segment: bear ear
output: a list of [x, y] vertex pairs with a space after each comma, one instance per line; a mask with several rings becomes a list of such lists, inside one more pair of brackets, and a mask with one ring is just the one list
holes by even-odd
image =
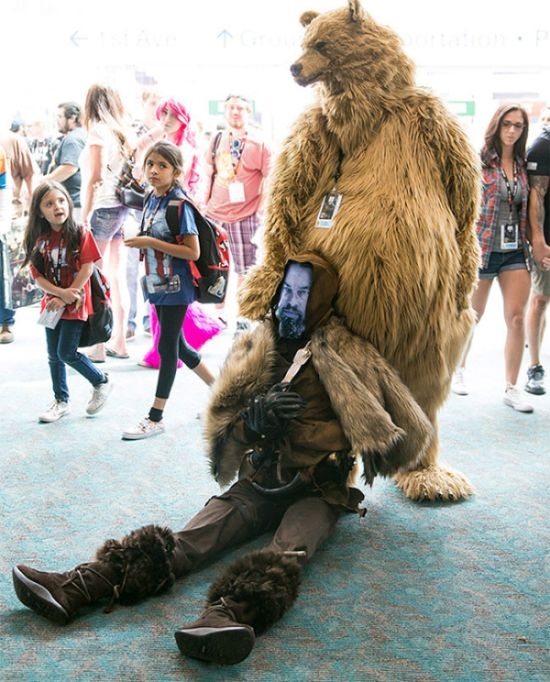
[[319, 17], [319, 13], [314, 11], [306, 11], [301, 15], [300, 20], [301, 25], [304, 27], [308, 26], [318, 15]]
[[360, 23], [365, 17], [365, 13], [363, 8], [359, 0], [348, 0], [349, 13], [350, 21]]

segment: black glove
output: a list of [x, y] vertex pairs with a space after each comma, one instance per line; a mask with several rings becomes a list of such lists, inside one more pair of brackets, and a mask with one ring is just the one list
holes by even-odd
[[289, 420], [297, 417], [304, 410], [305, 402], [301, 396], [295, 392], [289, 391], [290, 383], [280, 383], [275, 385], [264, 395], [255, 396], [242, 414], [246, 429], [251, 438], [257, 440], [258, 436], [263, 436], [270, 439], [278, 439], [283, 435]]

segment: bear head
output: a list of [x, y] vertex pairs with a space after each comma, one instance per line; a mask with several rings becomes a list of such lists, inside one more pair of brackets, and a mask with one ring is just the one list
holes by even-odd
[[290, 68], [292, 76], [299, 85], [304, 86], [320, 82], [328, 89], [328, 93], [333, 95], [371, 86], [388, 90], [395, 90], [412, 84], [414, 80], [414, 64], [402, 51], [400, 38], [389, 28], [376, 23], [363, 9], [358, 0], [349, 0], [347, 7], [319, 14], [313, 11], [304, 12], [299, 20], [306, 29], [302, 44], [303, 54]]

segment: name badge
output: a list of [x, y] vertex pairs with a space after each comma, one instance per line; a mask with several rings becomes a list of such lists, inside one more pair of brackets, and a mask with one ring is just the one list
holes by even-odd
[[501, 234], [501, 250], [516, 250], [519, 248], [518, 244], [519, 240], [518, 237], [519, 233], [519, 229], [517, 224], [511, 224], [503, 224], [500, 226]]
[[229, 199], [230, 203], [243, 203], [245, 200], [245, 195], [244, 184], [239, 181], [234, 181], [229, 184], [228, 189], [229, 195]]
[[342, 199], [342, 194], [334, 190], [324, 196], [320, 210], [317, 217], [316, 227], [328, 229], [332, 227], [334, 219], [340, 206]]

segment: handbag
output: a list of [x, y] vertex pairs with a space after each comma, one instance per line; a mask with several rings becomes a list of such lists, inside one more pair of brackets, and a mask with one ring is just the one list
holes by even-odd
[[111, 303], [110, 287], [107, 279], [102, 271], [95, 264], [90, 279], [90, 288], [93, 313], [89, 315], [83, 327], [80, 342], [80, 347], [85, 347], [108, 341], [111, 337], [113, 328], [113, 313]]
[[133, 174], [135, 163], [134, 153], [129, 157], [122, 151], [124, 161], [120, 172], [117, 179], [117, 185], [115, 188], [115, 194], [123, 206], [136, 210], [142, 210], [144, 205], [145, 189], [135, 178]]

